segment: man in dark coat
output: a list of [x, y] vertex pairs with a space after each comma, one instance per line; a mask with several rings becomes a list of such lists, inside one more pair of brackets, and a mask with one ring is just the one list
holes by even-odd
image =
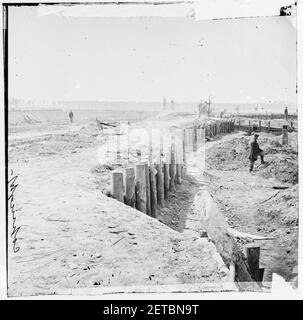
[[70, 122], [73, 123], [73, 114], [72, 109], [69, 113]]
[[249, 157], [250, 163], [250, 172], [252, 172], [254, 165], [254, 163], [257, 159], [259, 155], [261, 159], [261, 164], [263, 164], [265, 163], [264, 158], [264, 153], [262, 149], [261, 150], [257, 141], [259, 136], [258, 134], [254, 134], [254, 140], [251, 144], [251, 148]]

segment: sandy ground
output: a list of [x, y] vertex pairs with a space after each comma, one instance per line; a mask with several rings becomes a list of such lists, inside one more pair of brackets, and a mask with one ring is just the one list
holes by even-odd
[[[108, 189], [111, 168], [99, 164], [100, 147], [105, 143], [95, 121], [71, 124], [65, 123], [53, 126], [27, 125], [25, 132], [18, 127], [13, 130], [9, 137], [9, 179], [17, 175], [17, 187], [14, 193], [14, 204], [17, 209], [15, 224], [20, 228], [17, 241], [20, 251], [13, 253], [13, 237], [9, 237], [9, 295], [22, 295], [64, 293], [80, 293], [93, 294], [100, 290], [125, 290], [125, 286], [145, 287], [139, 290], [156, 291], [156, 286], [177, 285], [189, 285], [185, 290], [193, 290], [194, 285], [208, 285], [207, 290], [224, 291], [224, 284], [230, 280], [230, 274], [213, 244], [194, 233], [185, 232], [186, 222], [192, 213], [192, 203], [201, 183], [191, 175], [187, 176], [174, 194], [170, 195], [165, 208], [158, 210], [158, 221], [102, 194]], [[277, 175], [276, 171], [268, 167], [265, 176], [260, 175], [257, 167], [255, 174], [248, 174], [247, 169], [238, 165], [243, 159], [236, 156], [226, 162], [232, 166], [220, 167], [222, 163], [217, 147], [221, 149], [223, 143], [233, 140], [240, 134], [225, 135], [220, 140], [207, 143], [208, 157], [213, 165], [207, 171], [209, 190], [228, 220], [230, 226], [241, 231], [258, 234], [276, 236], [275, 240], [262, 241], [261, 262], [265, 267], [265, 280], [270, 279], [272, 272], [276, 272], [291, 280], [296, 275], [297, 243], [297, 202], [289, 190], [273, 190], [271, 186], [283, 183], [296, 189], [295, 173], [295, 152], [286, 164], [287, 174]], [[193, 122], [195, 116], [187, 115], [159, 115], [148, 123], [159, 128]], [[9, 211], [8, 219], [9, 231], [12, 232], [12, 216]], [[271, 174], [280, 180], [267, 179]], [[125, 167], [123, 163], [112, 167]], [[285, 149], [286, 158], [290, 154]], [[240, 246], [245, 242], [238, 240]], [[294, 189], [293, 193], [297, 194], [298, 190]]]
[[[18, 253], [13, 252], [13, 237], [8, 238], [9, 256], [9, 296], [22, 295], [82, 292], [89, 294], [96, 293], [96, 289], [123, 288], [127, 287], [147, 286], [145, 290], [153, 292], [152, 285], [192, 285], [186, 289], [191, 291], [195, 285], [209, 284], [208, 290], [224, 290], [224, 283], [230, 280], [229, 272], [213, 244], [202, 238], [181, 234], [152, 218], [103, 195], [99, 188], [92, 170], [98, 165], [97, 155], [100, 142], [97, 129], [92, 124], [77, 128], [66, 126], [64, 132], [19, 138], [9, 139], [9, 179], [17, 175], [16, 186], [14, 193], [14, 206], [19, 209], [15, 216], [15, 225], [20, 228], [17, 238]], [[179, 231], [184, 227], [185, 210], [182, 217], [171, 222], [174, 228]], [[192, 194], [184, 193], [183, 209], [191, 200]], [[13, 225], [11, 211], [8, 215], [9, 234]], [[178, 192], [194, 183], [189, 178]], [[176, 206], [172, 196], [169, 202], [172, 209]], [[170, 220], [163, 209], [162, 220]]]
[[[219, 140], [207, 144], [207, 156], [208, 166], [207, 175], [211, 192], [231, 227], [239, 231], [257, 235], [274, 237], [274, 240], [254, 240], [261, 245], [261, 267], [265, 267], [264, 281], [271, 281], [272, 273], [277, 273], [289, 281], [297, 281], [298, 229], [298, 195], [297, 175], [297, 156], [293, 150], [293, 155], [285, 151], [285, 157], [289, 157], [286, 163], [282, 158], [284, 153], [270, 154], [270, 149], [264, 160], [269, 160], [269, 166], [256, 166], [253, 173], [248, 173], [249, 162], [244, 160], [248, 156], [244, 151], [244, 155], [238, 150], [232, 150], [231, 146], [242, 146], [234, 141], [241, 140], [251, 141], [249, 137], [244, 137], [242, 132], [223, 137]], [[271, 145], [276, 138], [264, 135], [261, 140], [264, 144], [267, 139]], [[238, 242], [241, 247], [252, 240], [238, 238]], [[272, 188], [285, 186], [289, 189], [282, 190]], [[270, 160], [274, 157], [281, 160], [277, 163]], [[222, 157], [225, 158], [225, 162], [214, 160]], [[225, 157], [227, 151], [229, 155]]]

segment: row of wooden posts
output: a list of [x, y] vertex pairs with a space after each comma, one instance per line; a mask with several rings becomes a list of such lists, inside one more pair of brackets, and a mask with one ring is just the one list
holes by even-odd
[[149, 155], [147, 160], [128, 167], [123, 170], [116, 170], [112, 171], [111, 182], [111, 196], [116, 199], [152, 217], [157, 217], [157, 207], [163, 208], [171, 192], [175, 192], [177, 185], [181, 184], [186, 174], [186, 155], [190, 152], [196, 152], [205, 142], [205, 137], [213, 137], [220, 134], [230, 133], [236, 128], [233, 120], [219, 121], [219, 120], [212, 123], [202, 125], [198, 124], [181, 130], [171, 135], [170, 144], [166, 151], [163, 150], [163, 136], [160, 135], [159, 148], [153, 150], [151, 140], [149, 143]]
[[[251, 120], [248, 120], [248, 125], [245, 125], [241, 124], [241, 119], [238, 119], [238, 121], [237, 128], [240, 129], [242, 125], [243, 126], [247, 126], [249, 129], [249, 131], [255, 131], [253, 130], [269, 132], [277, 130], [278, 131], [282, 131], [282, 128], [276, 128], [271, 126], [271, 122], [270, 121], [266, 121], [264, 125], [264, 119], [263, 122], [263, 126], [262, 124], [262, 120], [258, 119], [258, 124], [252, 123]], [[293, 121], [291, 121], [289, 126], [287, 125], [282, 127], [291, 131], [295, 130]]]
[[249, 133], [250, 134], [253, 132], [262, 132], [275, 133], [280, 135], [282, 132], [282, 144], [287, 146], [288, 142], [288, 131], [294, 131], [293, 122], [291, 122], [291, 126], [290, 129], [288, 125], [283, 125], [282, 128], [272, 128], [270, 124], [270, 121], [267, 122], [267, 126], [262, 126], [262, 120], [258, 120], [258, 125], [253, 125], [249, 119], [248, 122], [248, 126], [242, 125], [241, 126], [241, 121], [239, 118], [238, 122], [237, 126], [236, 126], [238, 130], [245, 128]]
[[[249, 118], [256, 119], [268, 120], [273, 119], [285, 119], [285, 115], [284, 113], [282, 114], [233, 114], [233, 117]], [[299, 117], [295, 114], [288, 114], [286, 120], [291, 119], [291, 120], [295, 120]]]

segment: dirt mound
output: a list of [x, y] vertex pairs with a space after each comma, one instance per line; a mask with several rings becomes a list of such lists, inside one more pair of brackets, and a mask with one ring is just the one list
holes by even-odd
[[[275, 137], [267, 134], [260, 135], [259, 140], [260, 149], [264, 149], [266, 165], [260, 165], [259, 159], [255, 164], [254, 172], [266, 178], [274, 177], [284, 183], [289, 183], [294, 184], [298, 183], [298, 163], [297, 138], [297, 134], [295, 133], [289, 135], [289, 143], [286, 147], [281, 145], [282, 136]], [[210, 169], [225, 170], [238, 170], [249, 169], [249, 160], [250, 144], [253, 138], [248, 136], [243, 136], [233, 138], [235, 139], [219, 142], [211, 148], [207, 150], [206, 156], [207, 166]]]
[[298, 196], [299, 198], [298, 184], [288, 189], [277, 191], [274, 196], [270, 197], [268, 200], [263, 202], [259, 209], [262, 214], [278, 223], [278, 221], [281, 225], [288, 226], [298, 226], [298, 219], [299, 201]]

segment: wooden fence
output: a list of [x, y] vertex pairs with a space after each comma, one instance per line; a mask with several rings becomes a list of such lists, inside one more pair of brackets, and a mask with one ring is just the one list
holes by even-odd
[[281, 135], [286, 128], [288, 132], [292, 132], [297, 130], [294, 127], [292, 121], [290, 126], [276, 127], [272, 127], [270, 121], [258, 120], [258, 124], [254, 124], [249, 120], [248, 119], [248, 124], [243, 124], [243, 123], [240, 118], [235, 124], [236, 129], [240, 131], [245, 131], [250, 133], [253, 132], [264, 132], [271, 133], [277, 135]]
[[[122, 171], [116, 170], [112, 172], [111, 180], [111, 196], [116, 199], [152, 217], [157, 218], [157, 209], [165, 206], [170, 193], [176, 192], [177, 186], [181, 184], [186, 174], [186, 160], [188, 152], [196, 152], [202, 145], [207, 137], [211, 138], [215, 136], [232, 132], [235, 130], [235, 124], [233, 120], [218, 120], [208, 124], [195, 125], [178, 130], [171, 134], [169, 146], [163, 149], [163, 136], [160, 136], [157, 148], [153, 148], [152, 137], [149, 140], [149, 154], [148, 161], [140, 162], [126, 168]], [[157, 152], [156, 156], [153, 152]]]
[[[235, 114], [231, 115], [234, 117], [238, 117], [256, 119], [268, 120], [279, 119], [285, 119], [285, 115], [283, 114], [259, 114], [255, 113], [257, 114]], [[298, 118], [297, 114], [288, 114], [287, 117], [288, 120], [297, 120]]]

